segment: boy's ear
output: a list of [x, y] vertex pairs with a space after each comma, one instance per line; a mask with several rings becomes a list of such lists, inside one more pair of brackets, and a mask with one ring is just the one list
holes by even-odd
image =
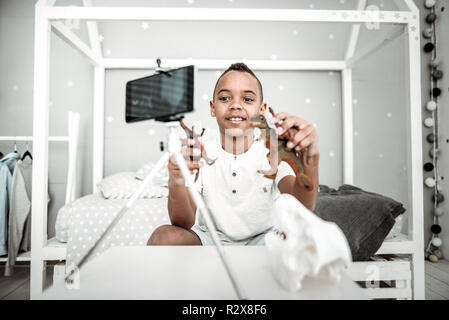
[[210, 112], [212, 117], [215, 117], [215, 106], [213, 100], [210, 100]]
[[264, 115], [267, 108], [267, 104], [266, 102], [262, 104], [261, 105], [261, 106], [259, 110], [259, 114], [262, 115]]

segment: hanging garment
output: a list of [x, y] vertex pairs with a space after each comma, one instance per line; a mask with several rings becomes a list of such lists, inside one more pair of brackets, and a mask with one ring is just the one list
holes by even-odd
[[[24, 159], [22, 157], [21, 163], [22, 161], [20, 168], [22, 172], [22, 175], [24, 179], [26, 191], [31, 204], [32, 196], [32, 158]], [[23, 230], [22, 240], [21, 241], [19, 251], [31, 251], [31, 211], [27, 216]], [[13, 192], [14, 190], [14, 176], [13, 178]], [[50, 197], [48, 195], [48, 202], [50, 201]], [[11, 214], [11, 209], [10, 212]]]
[[22, 239], [20, 246], [19, 251], [24, 251], [26, 252], [31, 250], [31, 214], [29, 214], [25, 222], [25, 224]]
[[[31, 158], [26, 158], [26, 159], [18, 161], [13, 174], [12, 181], [12, 195], [9, 208], [8, 241], [8, 258], [5, 267], [5, 276], [9, 276], [12, 275], [17, 256], [20, 250], [26, 251], [30, 251], [31, 235], [31, 213], [32, 177], [32, 162]], [[50, 201], [50, 197], [48, 197], [48, 201]]]
[[[13, 174], [11, 187], [12, 193], [9, 209], [8, 228], [8, 259], [5, 268], [5, 276], [8, 276], [12, 274], [13, 269], [19, 249], [23, 234], [25, 224], [31, 209], [31, 203], [25, 180], [31, 181], [31, 161], [27, 161], [30, 159], [25, 159], [26, 163], [21, 160], [18, 161]], [[24, 178], [26, 174], [27, 179]]]
[[18, 153], [12, 152], [3, 157], [0, 161], [0, 256], [7, 254], [8, 250], [7, 242], [8, 240], [8, 220], [9, 208], [12, 191], [12, 174], [16, 165], [17, 161], [20, 159], [20, 155]]

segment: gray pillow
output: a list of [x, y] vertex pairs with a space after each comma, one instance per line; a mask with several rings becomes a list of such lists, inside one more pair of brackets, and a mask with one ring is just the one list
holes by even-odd
[[342, 185], [337, 190], [321, 184], [315, 212], [318, 216], [325, 220], [334, 222], [341, 228], [347, 239], [351, 250], [353, 261], [366, 261], [375, 254], [381, 245], [395, 223], [395, 218], [399, 215], [406, 211], [402, 204], [388, 197], [378, 194], [365, 191], [360, 188], [350, 185]]

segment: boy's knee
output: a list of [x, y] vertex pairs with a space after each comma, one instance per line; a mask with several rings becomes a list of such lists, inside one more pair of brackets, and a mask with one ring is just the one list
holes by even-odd
[[159, 245], [164, 244], [161, 242], [166, 242], [167, 238], [170, 237], [170, 232], [169, 230], [171, 226], [169, 225], [161, 225], [154, 230], [151, 235], [147, 242], [147, 245]]
[[147, 245], [175, 245], [179, 244], [180, 240], [180, 236], [176, 226], [168, 225], [161, 225], [154, 230], [147, 242]]

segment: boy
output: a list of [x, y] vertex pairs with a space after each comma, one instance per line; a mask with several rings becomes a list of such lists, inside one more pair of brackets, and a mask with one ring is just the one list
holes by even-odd
[[[275, 179], [270, 179], [257, 172], [258, 169], [266, 169], [268, 165], [267, 152], [264, 142], [255, 140], [249, 119], [255, 115], [264, 114], [267, 106], [263, 101], [262, 85], [256, 76], [244, 63], [235, 63], [226, 70], [217, 81], [210, 107], [211, 116], [216, 118], [221, 136], [216, 143], [204, 142], [204, 146], [210, 157], [210, 150], [218, 156], [216, 162], [210, 166], [204, 166], [199, 160], [199, 150], [192, 148], [194, 141], [185, 141], [182, 151], [191, 173], [199, 173], [197, 184], [206, 204], [210, 209], [222, 244], [259, 245], [264, 244], [264, 235], [272, 228], [271, 206], [278, 192], [292, 194], [308, 208], [313, 211], [315, 207], [318, 194], [318, 175], [319, 153], [317, 134], [314, 126], [302, 119], [282, 112], [276, 115], [273, 120], [278, 128], [278, 136], [283, 137], [285, 131], [293, 127], [299, 129], [298, 133], [288, 142], [287, 147], [301, 154], [304, 164], [305, 174], [309, 176], [313, 184], [313, 188], [310, 192], [304, 188], [300, 179], [296, 179], [294, 172], [287, 163], [281, 161]], [[168, 164], [169, 176], [169, 187], [168, 208], [171, 225], [160, 226], [153, 232], [147, 244], [152, 245], [213, 245], [212, 238], [202, 218], [197, 216], [196, 207], [191, 197], [175, 160], [171, 158]]]

